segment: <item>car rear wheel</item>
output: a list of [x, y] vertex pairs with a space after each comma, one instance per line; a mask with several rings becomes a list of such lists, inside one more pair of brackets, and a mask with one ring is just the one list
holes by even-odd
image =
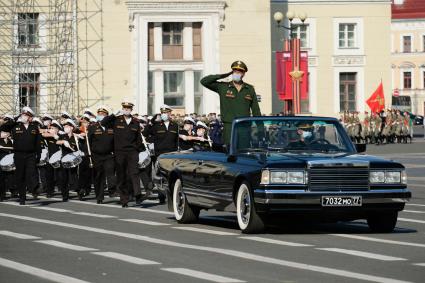
[[180, 223], [190, 223], [197, 222], [200, 212], [199, 208], [191, 206], [187, 201], [186, 197], [183, 191], [181, 179], [177, 179], [174, 184], [173, 197], [173, 209], [176, 220]]
[[252, 233], [261, 233], [264, 229], [264, 223], [260, 216], [256, 212], [253, 199], [249, 185], [247, 182], [243, 182], [240, 186], [237, 193], [236, 205], [237, 211], [237, 218], [239, 227], [243, 233], [251, 234]]
[[396, 211], [391, 211], [389, 212], [376, 212], [376, 213], [369, 216], [368, 215], [367, 222], [369, 227], [372, 232], [381, 233], [389, 233], [393, 231], [396, 225], [398, 216], [398, 212]]

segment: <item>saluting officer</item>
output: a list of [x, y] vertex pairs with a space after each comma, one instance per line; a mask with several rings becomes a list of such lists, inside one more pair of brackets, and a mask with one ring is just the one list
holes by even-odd
[[[201, 84], [207, 88], [219, 94], [220, 98], [220, 108], [222, 117], [222, 121], [224, 125], [223, 139], [225, 144], [229, 144], [231, 135], [231, 127], [234, 118], [253, 115], [254, 116], [261, 116], [261, 114], [255, 90], [253, 86], [243, 81], [243, 77], [248, 70], [246, 64], [241, 61], [235, 61], [231, 66], [232, 71], [228, 73], [216, 75], [210, 75], [205, 77], [201, 80]], [[232, 74], [232, 82], [219, 82], [219, 80], [227, 77]]]
[[34, 116], [34, 112], [28, 107], [23, 107], [22, 111], [17, 123], [10, 121], [2, 126], [6, 131], [10, 131], [13, 138], [14, 162], [16, 167], [15, 174], [16, 181], [15, 182], [19, 191], [20, 205], [25, 205], [26, 197], [26, 189], [33, 194], [36, 199], [38, 193], [36, 192], [38, 180], [37, 179], [37, 170], [36, 165], [40, 157], [41, 151], [41, 136], [39, 132], [38, 126], [31, 122]]
[[101, 122], [109, 113], [106, 107], [101, 107], [97, 110], [97, 114], [96, 118], [97, 122], [88, 127], [88, 139], [94, 167], [94, 185], [97, 202], [99, 204], [103, 203], [104, 197], [105, 180], [107, 185], [109, 194], [111, 197], [115, 190], [116, 184], [114, 160], [114, 129], [102, 126]]
[[117, 180], [118, 189], [120, 193], [120, 200], [123, 207], [128, 207], [129, 195], [129, 185], [130, 183], [134, 195], [136, 196], [136, 202], [140, 202], [141, 198], [141, 191], [138, 173], [139, 173], [138, 164], [138, 152], [144, 148], [141, 137], [141, 130], [139, 122], [136, 118], [133, 118], [131, 114], [134, 104], [128, 101], [124, 101], [122, 104], [122, 110], [116, 116], [112, 114], [102, 119], [101, 125], [107, 128], [112, 128], [114, 133], [114, 146]]

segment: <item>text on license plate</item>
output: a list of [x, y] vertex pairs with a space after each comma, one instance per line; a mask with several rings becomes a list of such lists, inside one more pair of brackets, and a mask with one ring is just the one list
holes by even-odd
[[361, 206], [362, 204], [362, 196], [322, 196], [322, 198], [321, 202], [322, 206], [329, 206], [333, 207], [344, 206]]

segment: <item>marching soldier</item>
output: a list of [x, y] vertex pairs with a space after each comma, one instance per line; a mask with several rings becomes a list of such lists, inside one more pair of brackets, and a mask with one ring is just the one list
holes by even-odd
[[79, 146], [84, 155], [82, 158], [82, 161], [78, 167], [78, 180], [79, 185], [78, 186], [79, 190], [78, 192], [79, 200], [83, 200], [83, 197], [89, 195], [91, 190], [92, 172], [92, 166], [86, 137], [92, 114], [90, 110], [86, 109], [83, 115], [80, 120], [80, 126], [78, 130], [78, 136]]
[[130, 194], [129, 187], [131, 187], [133, 192], [136, 197], [136, 202], [140, 202], [141, 198], [141, 194], [140, 183], [138, 173], [138, 153], [144, 147], [141, 138], [141, 131], [139, 121], [132, 117], [131, 113], [133, 109], [134, 104], [125, 100], [122, 104], [122, 111], [119, 111], [116, 116], [112, 114], [102, 119], [101, 125], [107, 128], [112, 128], [114, 133], [114, 147], [116, 167], [118, 189], [120, 193], [120, 201], [123, 207], [128, 207], [129, 195]]
[[[47, 130], [42, 133], [42, 135], [47, 144], [48, 154], [49, 160], [52, 155], [61, 150], [61, 146], [56, 143], [59, 138], [59, 133], [62, 129], [61, 123], [53, 119]], [[53, 197], [54, 195], [55, 184], [59, 185], [61, 177], [62, 177], [60, 173], [60, 168], [56, 169], [52, 167], [51, 163], [47, 163], [45, 167], [46, 171], [46, 196], [49, 198]]]
[[[6, 196], [6, 192], [8, 188], [10, 190], [13, 195], [15, 193], [14, 192], [12, 188], [13, 182], [13, 171], [9, 172], [3, 171], [0, 168], [0, 202], [4, 200]], [[6, 132], [2, 131], [0, 133], [0, 160], [7, 155], [13, 152], [13, 144], [10, 136], [10, 132]]]
[[41, 136], [39, 132], [38, 126], [31, 122], [34, 116], [34, 112], [28, 107], [24, 107], [18, 120], [18, 122], [10, 121], [2, 126], [5, 132], [11, 132], [13, 139], [14, 161], [16, 168], [15, 175], [16, 181], [16, 185], [19, 191], [19, 205], [25, 205], [26, 197], [26, 190], [32, 193], [35, 199], [37, 196], [37, 170], [36, 165], [40, 157], [41, 151], [41, 144], [40, 142]]
[[[58, 141], [56, 143], [61, 146], [62, 151], [64, 156], [71, 153], [75, 152], [79, 150], [78, 141], [76, 137], [74, 136], [74, 132], [77, 127], [73, 120], [67, 119], [64, 123], [63, 127], [64, 129], [64, 134], [59, 135]], [[61, 170], [60, 183], [63, 201], [66, 202], [69, 198], [69, 190], [78, 191], [78, 167], [74, 167], [72, 168], [62, 168]]]
[[380, 143], [381, 135], [381, 128], [382, 120], [378, 112], [374, 113], [371, 119], [371, 137], [373, 143], [374, 141], [377, 145], [378, 144]]
[[101, 123], [104, 118], [110, 114], [106, 108], [107, 107], [100, 107], [97, 111], [97, 117], [96, 115], [97, 122], [88, 127], [88, 138], [91, 154], [93, 161], [95, 177], [94, 178], [94, 185], [97, 202], [99, 204], [103, 203], [104, 197], [105, 180], [108, 188], [109, 195], [112, 196], [116, 186], [114, 159], [114, 129], [104, 127]]
[[[244, 116], [261, 116], [261, 114], [255, 90], [253, 86], [244, 82], [243, 78], [248, 69], [245, 63], [241, 61], [236, 61], [231, 66], [232, 71], [231, 72], [219, 75], [210, 75], [205, 77], [201, 80], [201, 84], [205, 87], [219, 94], [222, 119], [224, 126], [223, 138], [225, 144], [230, 144], [231, 127], [234, 118]], [[220, 79], [226, 78], [232, 74], [232, 82], [219, 82]]]
[[[154, 120], [151, 126], [145, 128], [143, 134], [146, 138], [154, 143], [154, 151], [155, 155], [153, 159], [154, 164], [155, 164], [157, 157], [161, 154], [170, 152], [178, 150], [179, 142], [179, 126], [175, 122], [170, 119], [172, 108], [167, 105], [163, 105], [160, 109], [161, 113], [160, 117], [160, 121], [155, 122]], [[165, 203], [165, 196], [161, 193], [159, 193], [159, 200], [161, 204]]]
[[365, 143], [369, 143], [368, 142], [370, 138], [370, 117], [368, 111], [365, 111], [364, 114], [365, 115], [363, 121], [362, 126], [361, 124], [362, 132], [361, 136]]

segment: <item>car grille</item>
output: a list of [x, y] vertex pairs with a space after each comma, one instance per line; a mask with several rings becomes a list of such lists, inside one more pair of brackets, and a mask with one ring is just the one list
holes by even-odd
[[320, 168], [310, 168], [309, 173], [309, 187], [310, 191], [367, 191], [369, 188], [369, 171], [367, 167], [342, 167], [336, 168], [322, 167]]

